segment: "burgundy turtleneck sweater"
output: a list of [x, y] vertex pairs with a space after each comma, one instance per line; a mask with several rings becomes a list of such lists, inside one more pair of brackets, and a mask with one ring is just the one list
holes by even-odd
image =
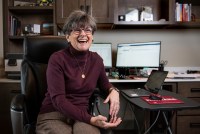
[[[74, 49], [71, 45], [63, 50], [56, 52], [50, 57], [47, 70], [47, 82], [48, 88], [39, 113], [46, 113], [56, 111], [60, 112], [67, 117], [72, 119], [81, 121], [87, 123], [89, 123], [92, 116], [88, 113], [89, 99], [94, 90], [97, 86], [103, 90], [107, 90], [112, 86], [109, 82], [107, 76], [106, 76], [102, 58], [98, 54], [94, 52], [89, 51], [81, 52]], [[84, 72], [85, 76], [84, 80], [81, 76], [83, 70]], [[85, 65], [86, 58], [87, 60], [86, 65]], [[84, 71], [84, 64], [86, 69]]]

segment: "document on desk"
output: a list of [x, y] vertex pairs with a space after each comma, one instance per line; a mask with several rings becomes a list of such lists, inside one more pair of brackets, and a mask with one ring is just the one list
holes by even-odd
[[184, 103], [184, 102], [178, 99], [171, 96], [162, 96], [162, 100], [152, 100], [148, 98], [150, 97], [141, 97], [144, 101], [150, 104], [180, 104]]
[[178, 79], [193, 79], [200, 78], [200, 74], [187, 74], [183, 73], [185, 74], [168, 74], [167, 78]]

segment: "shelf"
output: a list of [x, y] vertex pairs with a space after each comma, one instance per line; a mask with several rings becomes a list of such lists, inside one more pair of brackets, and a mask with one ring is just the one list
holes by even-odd
[[173, 24], [171, 24], [169, 28], [187, 28], [185, 29], [190, 28], [192, 28], [190, 29], [195, 28], [200, 28], [200, 22], [176, 22]]
[[171, 24], [167, 21], [162, 22], [160, 21], [136, 21], [132, 22], [134, 21], [129, 22], [123, 21], [118, 21], [118, 23], [114, 25], [166, 25]]
[[18, 6], [20, 7], [10, 7], [8, 8], [10, 12], [13, 12], [17, 14], [23, 14], [38, 13], [43, 13], [41, 14], [47, 13], [52, 14], [53, 12], [53, 6], [41, 6], [43, 7], [35, 6], [20, 6], [22, 7]]
[[29, 37], [39, 37], [37, 38], [44, 37], [48, 37], [49, 36], [50, 37], [54, 35], [27, 35], [25, 36], [9, 36], [8, 38], [11, 40], [22, 40], [26, 37], [28, 36]]
[[171, 23], [168, 21], [117, 21], [119, 22], [113, 24], [117, 25], [168, 25]]
[[18, 39], [19, 40], [24, 39], [25, 36], [9, 36], [9, 39]]
[[162, 29], [168, 26], [169, 24], [170, 26], [170, 23], [166, 21], [167, 22], [160, 22], [156, 21], [148, 22], [142, 21], [144, 22], [137, 21], [139, 22], [121, 22], [117, 24], [114, 24], [113, 30], [114, 29], [132, 29], [130, 28], [135, 29], [145, 29], [143, 28], [148, 29]]

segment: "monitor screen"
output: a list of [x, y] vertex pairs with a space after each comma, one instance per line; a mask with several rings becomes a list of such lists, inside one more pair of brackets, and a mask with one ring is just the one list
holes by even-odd
[[96, 52], [102, 57], [105, 68], [111, 68], [112, 66], [112, 44], [110, 43], [93, 43], [90, 48], [89, 50], [95, 52]]
[[134, 43], [118, 44], [117, 49], [117, 56], [116, 67], [159, 67], [160, 62], [160, 58], [161, 42], [157, 42], [159, 41], [155, 42], [150, 42]]

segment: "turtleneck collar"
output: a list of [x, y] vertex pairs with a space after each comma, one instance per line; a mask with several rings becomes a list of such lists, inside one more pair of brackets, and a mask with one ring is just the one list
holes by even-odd
[[69, 45], [69, 49], [70, 53], [74, 55], [75, 56], [77, 57], [75, 58], [86, 58], [87, 54], [88, 56], [89, 50], [85, 51], [79, 51], [74, 48], [71, 44], [70, 42]]

